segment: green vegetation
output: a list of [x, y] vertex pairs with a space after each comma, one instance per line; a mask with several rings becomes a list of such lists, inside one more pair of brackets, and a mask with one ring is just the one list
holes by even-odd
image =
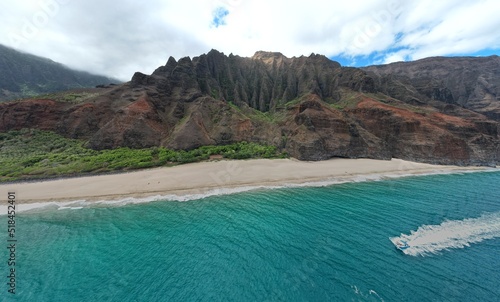
[[70, 94], [65, 94], [58, 98], [56, 97], [55, 99], [62, 102], [79, 103], [86, 101], [86, 100], [99, 95], [98, 93], [68, 93]]
[[239, 107], [231, 101], [229, 101], [227, 102], [229, 106], [233, 108], [234, 110], [238, 112], [242, 112], [240, 107]]
[[144, 149], [119, 148], [111, 150], [96, 151], [84, 147], [85, 141], [64, 138], [52, 132], [29, 129], [24, 129], [19, 131], [14, 130], [6, 133], [0, 133], [0, 182], [28, 179], [43, 178], [120, 171], [195, 162], [209, 159], [211, 155], [221, 155], [225, 158], [232, 159], [267, 158], [281, 158], [288, 156], [284, 153], [279, 153], [275, 147], [243, 142], [221, 146], [205, 146], [189, 151], [182, 150], [178, 151], [171, 150], [161, 147], [155, 147]]
[[357, 104], [361, 101], [363, 94], [358, 92], [350, 91], [342, 91], [342, 95], [341, 99], [337, 102], [330, 104], [331, 107], [336, 109], [338, 110], [351, 109], [356, 108]]
[[417, 113], [424, 114], [430, 112], [428, 109], [408, 104], [390, 97], [380, 92], [376, 93], [365, 93], [349, 91], [342, 91], [342, 96], [340, 100], [330, 105], [333, 109], [334, 108], [338, 110], [350, 109], [354, 109], [358, 104], [364, 97], [369, 98], [382, 103], [393, 107], [411, 111]]
[[250, 108], [252, 109], [247, 112], [246, 111], [246, 116], [251, 119], [254, 120], [267, 123], [271, 123], [278, 124], [282, 122], [286, 119], [286, 111], [282, 110], [278, 110], [273, 112], [271, 111], [263, 112], [256, 109]]
[[83, 92], [78, 93], [58, 92], [60, 93], [55, 93], [32, 95], [32, 97], [35, 97], [41, 99], [50, 99], [61, 102], [65, 102], [75, 104], [81, 103], [91, 98], [95, 97], [99, 95], [99, 93], [95, 93]]
[[274, 114], [271, 112], [264, 112], [254, 109], [253, 109], [251, 113], [247, 115], [251, 118], [262, 122], [267, 122], [272, 123], [274, 120]]
[[289, 109], [294, 106], [300, 103], [301, 101], [301, 99], [299, 98], [295, 98], [297, 99], [294, 99], [288, 102], [283, 105], [284, 109]]
[[215, 99], [219, 99], [219, 91], [213, 88], [211, 90], [211, 97]]
[[384, 104], [397, 108], [402, 109], [421, 114], [424, 114], [433, 112], [434, 111], [428, 109], [428, 108], [416, 106], [406, 103], [388, 96], [379, 92], [380, 93], [368, 93], [365, 95]]
[[21, 94], [25, 97], [32, 97], [37, 95], [37, 91], [33, 89], [26, 84], [21, 84], [20, 86], [19, 84], [19, 88], [21, 92]]

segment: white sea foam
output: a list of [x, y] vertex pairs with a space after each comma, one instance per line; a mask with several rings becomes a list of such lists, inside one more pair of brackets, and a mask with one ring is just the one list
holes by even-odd
[[413, 256], [423, 256], [431, 254], [436, 254], [443, 250], [456, 249], [468, 247], [472, 244], [481, 242], [481, 241], [500, 237], [500, 212], [484, 214], [476, 218], [468, 218], [461, 220], [447, 220], [439, 225], [422, 225], [415, 231], [411, 231], [409, 235], [403, 234], [398, 237], [389, 238], [395, 245], [398, 240], [406, 240], [410, 247], [403, 251], [405, 254]]
[[[131, 197], [115, 200], [88, 201], [84, 200], [31, 203], [18, 203], [16, 206], [16, 213], [21, 212], [33, 212], [57, 210], [66, 210], [70, 209], [74, 210], [91, 207], [124, 206], [124, 205], [145, 203], [157, 201], [176, 201], [181, 202], [201, 199], [213, 196], [227, 195], [255, 190], [262, 189], [298, 188], [307, 187], [323, 187], [340, 184], [373, 181], [379, 181], [399, 178], [424, 176], [442, 174], [452, 174], [472, 172], [497, 172], [498, 168], [488, 170], [456, 170], [452, 171], [440, 170], [418, 174], [402, 174], [398, 173], [390, 174], [373, 174], [352, 176], [348, 176], [341, 178], [336, 178], [298, 183], [291, 183], [276, 185], [269, 185], [247, 186], [228, 188], [222, 187], [205, 191], [201, 193], [193, 194], [178, 194], [158, 195], [141, 198]], [[7, 214], [7, 205], [0, 205], [0, 216]]]
[[[247, 187], [223, 188], [219, 188], [207, 191], [203, 193], [179, 195], [172, 194], [166, 195], [158, 195], [140, 198], [130, 197], [114, 200], [87, 201], [87, 200], [43, 202], [35, 203], [18, 203], [16, 206], [16, 213], [23, 212], [36, 212], [58, 210], [74, 210], [91, 207], [98, 207], [121, 206], [132, 204], [136, 204], [147, 203], [157, 201], [176, 201], [181, 202], [206, 198], [212, 196], [227, 195], [264, 188], [274, 189], [278, 187], [252, 186], [245, 186]], [[7, 212], [7, 206], [0, 206], [0, 215], [5, 215]]]

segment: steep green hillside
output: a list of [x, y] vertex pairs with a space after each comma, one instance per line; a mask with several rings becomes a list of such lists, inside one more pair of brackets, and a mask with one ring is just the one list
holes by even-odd
[[103, 76], [99, 76], [84, 72], [72, 70], [61, 64], [48, 59], [20, 52], [2, 45], [0, 45], [0, 101], [24, 97], [28, 97], [40, 94], [65, 90], [73, 88], [81, 88], [92, 87], [102, 84], [107, 84], [118, 81]]

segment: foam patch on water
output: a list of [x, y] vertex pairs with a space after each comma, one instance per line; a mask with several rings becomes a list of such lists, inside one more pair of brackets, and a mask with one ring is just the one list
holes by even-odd
[[404, 250], [403, 253], [413, 256], [425, 256], [431, 254], [436, 254], [444, 250], [464, 248], [481, 241], [500, 237], [500, 212], [484, 214], [477, 218], [468, 218], [461, 220], [447, 220], [439, 225], [422, 225], [415, 231], [411, 231], [410, 234], [402, 234], [398, 237], [389, 238], [395, 245], [399, 240], [403, 240], [407, 241], [410, 247]]

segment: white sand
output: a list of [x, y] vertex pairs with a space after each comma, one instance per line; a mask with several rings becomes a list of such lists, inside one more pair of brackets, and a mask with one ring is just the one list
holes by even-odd
[[387, 161], [364, 159], [337, 159], [315, 162], [307, 162], [290, 159], [256, 160], [203, 162], [170, 167], [165, 167], [118, 174], [83, 177], [44, 181], [0, 185], [0, 198], [7, 199], [7, 192], [16, 192], [16, 202], [21, 203], [37, 203], [41, 202], [85, 200], [89, 201], [104, 200], [117, 200], [129, 197], [135, 197], [139, 198], [151, 196], [176, 194], [178, 195], [201, 194], [218, 188], [222, 189], [249, 186], [278, 186], [282, 185], [324, 181], [354, 181], [361, 177], [390, 176], [454, 172], [486, 169], [478, 167], [441, 166], [411, 162], [395, 159]]

